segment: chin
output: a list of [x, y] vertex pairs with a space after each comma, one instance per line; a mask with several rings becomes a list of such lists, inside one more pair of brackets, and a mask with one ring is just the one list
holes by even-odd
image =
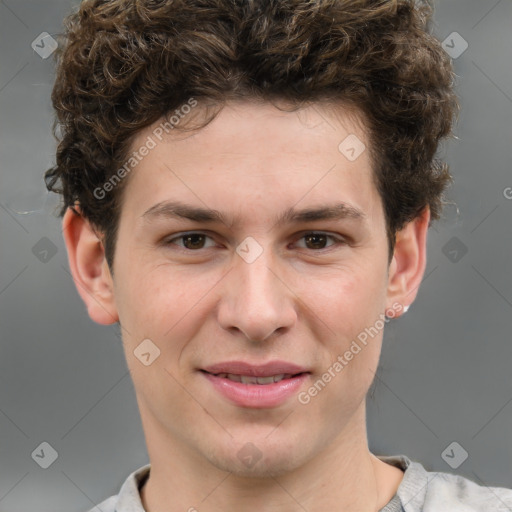
[[236, 476], [252, 478], [263, 478], [278, 477], [297, 469], [307, 458], [304, 444], [299, 442], [294, 446], [276, 438], [276, 444], [263, 438], [253, 443], [249, 441], [244, 443], [234, 442], [228, 447], [217, 449], [204, 454], [212, 465], [223, 471], [229, 472]]
[[209, 460], [214, 466], [223, 471], [229, 472], [238, 477], [250, 478], [254, 479], [263, 478], [276, 478], [289, 473], [297, 468], [297, 465], [292, 462], [287, 454], [279, 455], [274, 453], [270, 455], [263, 453], [261, 458], [253, 465], [244, 463], [236, 457], [215, 457]]

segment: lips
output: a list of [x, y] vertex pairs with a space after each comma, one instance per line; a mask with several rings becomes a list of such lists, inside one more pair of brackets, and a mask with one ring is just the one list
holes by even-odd
[[202, 368], [202, 371], [215, 375], [225, 374], [229, 379], [232, 375], [234, 378], [241, 377], [253, 377], [268, 378], [273, 377], [288, 378], [303, 373], [310, 373], [307, 368], [291, 363], [284, 361], [275, 360], [262, 364], [252, 364], [242, 361], [235, 361], [223, 362], [215, 364]]
[[230, 373], [220, 373], [214, 375], [220, 378], [226, 378], [230, 380], [235, 382], [239, 382], [245, 384], [251, 384], [266, 385], [274, 383], [279, 382], [284, 379], [289, 379], [295, 375], [289, 374], [284, 374], [272, 375], [264, 377], [260, 377], [234, 374]]
[[229, 401], [239, 407], [264, 409], [277, 407], [284, 404], [304, 386], [311, 372], [304, 367], [284, 361], [273, 361], [260, 365], [239, 361], [229, 361], [208, 366], [200, 370], [205, 377], [207, 382], [222, 396]]

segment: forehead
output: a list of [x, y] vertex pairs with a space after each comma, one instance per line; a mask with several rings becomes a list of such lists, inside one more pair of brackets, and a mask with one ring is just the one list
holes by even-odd
[[[282, 111], [269, 103], [241, 102], [229, 102], [210, 124], [200, 129], [190, 132], [166, 130], [162, 134], [163, 119], [141, 131], [132, 143], [132, 151], [136, 152], [150, 141], [152, 148], [140, 161], [129, 177], [124, 201], [129, 203], [129, 211], [139, 217], [156, 204], [178, 198], [187, 202], [224, 211], [241, 212], [273, 210], [271, 217], [275, 218], [277, 210], [284, 211], [299, 203], [301, 207], [328, 201], [342, 201], [371, 216], [380, 201], [373, 183], [367, 137], [362, 120], [354, 111], [335, 110], [324, 104], [315, 104], [294, 112]], [[201, 115], [200, 111], [191, 113], [190, 122], [195, 122]]]

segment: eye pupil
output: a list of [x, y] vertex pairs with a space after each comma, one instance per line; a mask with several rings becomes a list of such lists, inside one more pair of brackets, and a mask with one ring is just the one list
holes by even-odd
[[[188, 234], [190, 235], [185, 235], [182, 237], [184, 244], [184, 246], [188, 248], [189, 249], [194, 249], [201, 248], [204, 244], [204, 239], [205, 239], [204, 235], [200, 234]], [[191, 242], [190, 246], [189, 247], [188, 243]], [[199, 243], [197, 243], [199, 238]]]
[[[309, 242], [313, 241], [314, 248], [318, 249], [319, 248], [324, 248], [327, 237], [323, 234], [309, 234], [305, 236], [307, 246]], [[320, 245], [323, 247], [318, 247], [318, 239], [321, 239]], [[315, 239], [316, 241], [316, 246], [315, 243]]]

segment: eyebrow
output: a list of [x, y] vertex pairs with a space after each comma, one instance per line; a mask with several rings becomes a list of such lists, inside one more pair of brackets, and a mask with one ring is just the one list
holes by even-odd
[[[289, 208], [277, 216], [274, 220], [277, 225], [326, 220], [342, 220], [346, 219], [363, 220], [367, 216], [362, 211], [346, 203], [341, 202], [335, 204], [313, 207], [297, 210], [293, 207]], [[193, 206], [177, 201], [164, 201], [154, 205], [142, 214], [141, 218], [146, 219], [150, 221], [159, 217], [170, 218], [186, 219], [197, 222], [208, 223], [222, 223], [229, 226], [227, 215], [217, 210]], [[239, 222], [238, 216], [233, 222], [234, 225]]]

